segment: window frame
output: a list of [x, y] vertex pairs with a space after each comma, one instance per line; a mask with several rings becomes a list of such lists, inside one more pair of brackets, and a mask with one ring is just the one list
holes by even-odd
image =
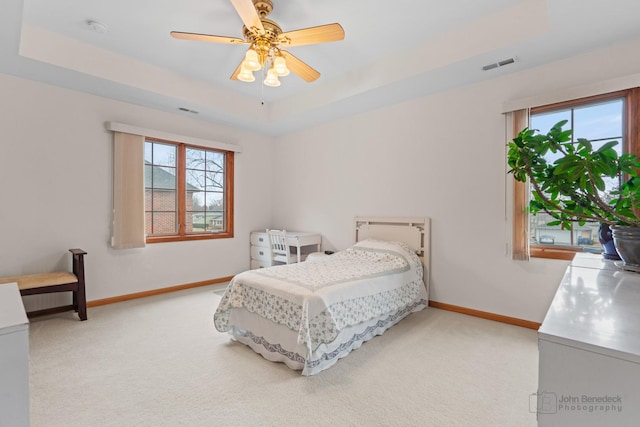
[[[234, 151], [227, 150], [152, 137], [145, 137], [144, 142], [160, 143], [173, 145], [177, 147], [176, 171], [177, 187], [177, 213], [178, 232], [173, 234], [153, 235], [145, 235], [146, 244], [183, 241], [230, 238], [234, 238]], [[224, 204], [225, 208], [224, 215], [226, 227], [224, 231], [200, 233], [186, 233], [186, 148], [218, 152], [224, 154], [225, 159], [224, 174]]]
[[[623, 118], [623, 124], [624, 152], [630, 153], [640, 156], [640, 87], [638, 87], [597, 95], [530, 108], [527, 116], [529, 121], [533, 114], [581, 106], [624, 97]], [[544, 245], [529, 244], [529, 257], [565, 260], [572, 260], [576, 253], [584, 251], [580, 248], [566, 247], [552, 247]], [[525, 185], [514, 185], [514, 212], [527, 211], [529, 184]], [[523, 233], [528, 236], [529, 221], [514, 221], [514, 236]], [[527, 219], [530, 214], [526, 213]], [[516, 242], [514, 237], [514, 247]], [[528, 227], [523, 229], [520, 227]]]

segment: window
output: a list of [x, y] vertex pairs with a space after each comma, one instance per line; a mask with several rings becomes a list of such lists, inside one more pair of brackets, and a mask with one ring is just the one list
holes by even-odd
[[[568, 121], [564, 129], [572, 129], [574, 142], [578, 138], [586, 138], [593, 142], [595, 146], [614, 140], [619, 142], [616, 148], [620, 153], [627, 152], [639, 154], [638, 145], [639, 111], [640, 99], [639, 88], [628, 90], [545, 106], [530, 109], [529, 128], [538, 130], [542, 133], [547, 133], [552, 126], [563, 119]], [[572, 259], [577, 251], [602, 252], [598, 239], [598, 224], [593, 223], [582, 226], [574, 224], [571, 230], [562, 229], [561, 226], [547, 226], [552, 217], [546, 214], [540, 213], [536, 216], [530, 215], [527, 223], [530, 256], [537, 257], [563, 259]], [[530, 197], [518, 197], [518, 192], [530, 190], [527, 185], [515, 188], [516, 193], [514, 200], [528, 201]], [[607, 189], [613, 189], [616, 184], [614, 181], [606, 183]], [[554, 155], [550, 153], [548, 160], [553, 160]]]
[[144, 144], [145, 228], [147, 243], [182, 240], [233, 237], [233, 152], [146, 138]]

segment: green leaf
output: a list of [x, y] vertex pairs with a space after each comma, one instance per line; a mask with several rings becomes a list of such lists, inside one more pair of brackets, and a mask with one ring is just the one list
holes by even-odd
[[606, 143], [598, 149], [597, 148], [596, 152], [600, 153], [610, 149], [618, 144], [618, 141], [614, 140]]
[[593, 175], [592, 178], [594, 186], [600, 191], [604, 191], [605, 189], [605, 184], [602, 178], [598, 175]]
[[582, 138], [580, 138], [577, 140], [579, 148], [580, 147], [583, 147], [587, 149], [588, 151], [592, 151], [593, 149], [593, 147], [590, 141], [586, 139]]
[[562, 120], [556, 123], [556, 124], [552, 126], [552, 130], [554, 129], [559, 130], [563, 127], [568, 123], [568, 120]]

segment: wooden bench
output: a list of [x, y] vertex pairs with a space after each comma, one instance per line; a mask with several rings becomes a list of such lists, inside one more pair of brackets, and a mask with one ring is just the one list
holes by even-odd
[[27, 312], [28, 317], [32, 317], [60, 312], [70, 310], [75, 310], [81, 320], [87, 320], [84, 266], [84, 256], [86, 252], [80, 249], [68, 249], [73, 254], [72, 269], [73, 273], [67, 272], [58, 272], [35, 274], [0, 278], [0, 283], [7, 283], [16, 282], [22, 296], [69, 291], [72, 292], [72, 304], [70, 305], [50, 308], [42, 310]]

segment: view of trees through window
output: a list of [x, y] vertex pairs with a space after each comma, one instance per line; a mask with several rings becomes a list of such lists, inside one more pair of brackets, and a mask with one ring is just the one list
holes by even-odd
[[145, 220], [146, 232], [148, 236], [207, 233], [226, 231], [225, 198], [225, 178], [226, 152], [151, 140], [146, 140], [144, 157], [145, 165]]
[[[611, 140], [619, 141], [616, 149], [620, 155], [624, 150], [624, 117], [625, 101], [623, 97], [596, 102], [557, 109], [537, 112], [533, 109], [530, 118], [530, 128], [546, 134], [552, 126], [562, 120], [568, 121], [563, 129], [573, 129], [572, 140], [576, 142], [578, 138], [584, 138], [590, 140], [596, 148]], [[599, 223], [588, 223], [582, 226], [574, 222], [572, 230], [563, 229], [559, 226], [546, 226], [547, 222], [552, 220], [551, 216], [540, 212], [537, 216], [530, 215], [529, 221], [530, 227], [529, 233], [531, 245], [549, 245], [580, 248], [587, 251], [592, 250], [598, 252], [602, 251], [598, 239], [598, 233]], [[606, 189], [602, 196], [606, 198], [607, 193], [618, 186], [618, 182], [611, 179], [606, 183]], [[560, 155], [549, 152], [546, 159], [551, 163]]]
[[186, 207], [187, 227], [187, 232], [200, 232], [224, 230], [224, 153], [202, 149], [186, 148], [186, 198], [189, 202]]

